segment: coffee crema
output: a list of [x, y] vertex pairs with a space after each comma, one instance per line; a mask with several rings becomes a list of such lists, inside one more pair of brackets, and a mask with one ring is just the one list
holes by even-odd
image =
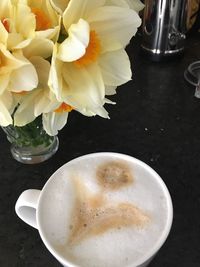
[[133, 175], [130, 170], [128, 166], [128, 165], [123, 162], [119, 161], [111, 161], [106, 163], [99, 166], [96, 173], [97, 179], [99, 183], [99, 185], [106, 189], [112, 190], [116, 190], [122, 187], [130, 185], [133, 181]]
[[[92, 236], [100, 235], [112, 229], [121, 229], [121, 227], [144, 227], [149, 221], [149, 216], [143, 212], [137, 207], [130, 203], [126, 202], [110, 202], [105, 196], [103, 191], [97, 194], [92, 194], [85, 186], [81, 181], [81, 176], [79, 180], [75, 179], [73, 180], [75, 183], [75, 188], [76, 200], [75, 205], [73, 209], [72, 219], [70, 223], [71, 234], [69, 235], [68, 245], [75, 245], [80, 242]], [[122, 186], [129, 181], [130, 176], [125, 173], [121, 170], [121, 165], [113, 163], [104, 164], [103, 170], [108, 169], [108, 172], [102, 172], [106, 174], [104, 184], [108, 190], [110, 187], [110, 181], [114, 179], [115, 183], [114, 188]], [[96, 174], [99, 180], [99, 168]], [[107, 181], [109, 186], [107, 188]], [[118, 170], [120, 165], [120, 171]]]
[[[101, 156], [101, 153], [98, 157], [88, 156], [69, 162], [64, 169], [63, 167], [57, 172], [56, 177], [49, 186], [50, 193], [46, 198], [43, 209], [45, 211], [43, 223], [44, 226], [43, 231], [48, 238], [51, 245], [57, 252], [61, 256], [76, 266], [83, 267], [122, 267], [133, 266], [158, 243], [163, 232], [168, 218], [168, 206], [164, 190], [153, 174], [129, 157], [122, 158], [116, 155], [111, 157], [108, 155]], [[53, 208], [47, 209], [50, 205]]]

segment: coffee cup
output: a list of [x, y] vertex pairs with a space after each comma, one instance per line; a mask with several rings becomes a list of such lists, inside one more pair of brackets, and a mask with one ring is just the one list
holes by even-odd
[[103, 152], [85, 155], [68, 162], [58, 169], [48, 180], [42, 190], [29, 189], [23, 192], [17, 200], [15, 208], [17, 215], [25, 222], [38, 230], [42, 240], [49, 251], [63, 266], [72, 267], [146, 267], [162, 246], [167, 238], [171, 228], [173, 215], [172, 201], [168, 190], [162, 179], [150, 166], [139, 160], [127, 155], [109, 152]]

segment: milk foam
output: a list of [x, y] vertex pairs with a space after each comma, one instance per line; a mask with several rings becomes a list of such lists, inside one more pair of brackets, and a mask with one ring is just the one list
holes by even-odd
[[[168, 215], [168, 206], [163, 188], [148, 171], [137, 164], [132, 162], [130, 158], [125, 159], [102, 157], [97, 158], [89, 157], [70, 162], [66, 167], [59, 170], [52, 181], [48, 185], [48, 194], [44, 194], [46, 199], [43, 203], [41, 219], [45, 235], [54, 249], [64, 258], [69, 260], [78, 266], [85, 267], [126, 267], [136, 262], [155, 246], [158, 242], [165, 228]], [[112, 227], [98, 234], [83, 234], [86, 236], [77, 241], [70, 243], [70, 238], [74, 225], [74, 219], [73, 221], [74, 211], [78, 198], [83, 198], [88, 195], [95, 196], [101, 195], [106, 204], [116, 206], [122, 203], [127, 203], [139, 210], [141, 216], [146, 216], [144, 222], [142, 223], [118, 227]], [[126, 164], [126, 168], [128, 168], [133, 178], [131, 184], [130, 181], [127, 186], [118, 187], [114, 190], [105, 187], [103, 189], [97, 178], [98, 167], [105, 164], [110, 161], [115, 162], [122, 162], [119, 164]], [[79, 184], [79, 189], [76, 188], [74, 181]], [[104, 202], [97, 204], [103, 206]], [[51, 209], [47, 208], [50, 204], [51, 202]], [[82, 184], [85, 189], [80, 189]], [[80, 193], [81, 197], [76, 196]]]

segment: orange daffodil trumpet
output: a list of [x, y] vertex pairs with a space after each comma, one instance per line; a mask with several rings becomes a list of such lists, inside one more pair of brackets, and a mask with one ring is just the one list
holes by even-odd
[[12, 124], [19, 126], [23, 126], [31, 122], [38, 116], [42, 116], [44, 128], [49, 135], [56, 135], [66, 124], [69, 112], [75, 110], [87, 116], [98, 115], [105, 118], [109, 117], [104, 107], [106, 103], [113, 103], [106, 97], [116, 93], [116, 87], [130, 80], [132, 75], [128, 56], [125, 51], [125, 47], [136, 32], [141, 23], [138, 13], [144, 6], [139, 0], [19, 0], [0, 0], [0, 7], [0, 125], [5, 126]]

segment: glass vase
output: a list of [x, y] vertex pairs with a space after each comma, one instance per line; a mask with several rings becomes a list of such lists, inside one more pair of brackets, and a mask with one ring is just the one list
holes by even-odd
[[11, 148], [10, 146], [11, 153], [14, 159], [22, 163], [29, 164], [34, 164], [42, 162], [48, 159], [54, 155], [58, 149], [59, 145], [58, 136], [49, 136], [44, 130], [42, 124], [42, 120], [40, 116], [32, 122], [22, 127], [18, 127], [16, 126], [10, 125], [6, 127], [2, 127], [7, 136], [8, 141], [11, 143]]

